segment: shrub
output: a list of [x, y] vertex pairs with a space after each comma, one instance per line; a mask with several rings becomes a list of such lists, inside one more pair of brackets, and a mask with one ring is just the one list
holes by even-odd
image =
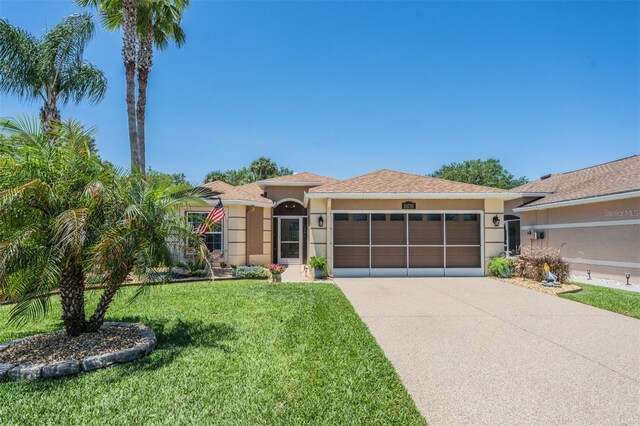
[[309, 261], [309, 265], [310, 267], [323, 272], [326, 273], [328, 267], [328, 263], [326, 258], [322, 256], [314, 256], [316, 257], [311, 257]]
[[237, 266], [234, 270], [233, 275], [238, 278], [268, 278], [269, 274], [268, 270], [260, 266]]
[[552, 273], [557, 276], [557, 281], [563, 283], [567, 281], [569, 277], [569, 265], [559, 254], [558, 250], [546, 249], [542, 249], [531, 247], [523, 247], [521, 253], [516, 260], [514, 270], [517, 275], [537, 281], [545, 281], [544, 268], [544, 263], [548, 264]]
[[496, 276], [504, 278], [508, 278], [512, 276], [514, 265], [514, 261], [515, 260], [501, 257], [496, 257], [491, 259], [488, 266], [489, 272], [492, 276]]
[[206, 276], [206, 272], [207, 266], [205, 261], [201, 259], [191, 259], [184, 262], [177, 262], [176, 266], [184, 271], [184, 275], [188, 277], [201, 277]]

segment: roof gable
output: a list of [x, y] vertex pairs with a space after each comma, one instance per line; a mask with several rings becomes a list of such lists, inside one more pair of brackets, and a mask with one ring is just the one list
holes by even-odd
[[270, 203], [270, 200], [262, 196], [251, 187], [244, 188], [240, 186], [236, 187], [223, 181], [217, 180], [217, 181], [205, 183], [202, 186], [218, 193], [219, 198], [224, 202], [231, 200], [262, 203]]
[[301, 172], [289, 175], [281, 176], [276, 177], [262, 180], [256, 183], [260, 185], [267, 186], [271, 183], [283, 184], [290, 183], [300, 183], [323, 184], [335, 182], [338, 180], [333, 178], [332, 178], [307, 172]]
[[640, 190], [640, 155], [633, 156], [569, 172], [554, 174], [545, 179], [540, 179], [511, 190], [512, 192], [529, 193], [551, 193], [535, 201], [528, 203], [527, 206], [537, 206], [551, 203], [581, 199]]

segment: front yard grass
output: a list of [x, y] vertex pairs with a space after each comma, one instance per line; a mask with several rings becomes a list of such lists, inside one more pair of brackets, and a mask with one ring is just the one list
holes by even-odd
[[[425, 423], [391, 365], [367, 329], [338, 288], [331, 284], [273, 284], [257, 281], [229, 281], [213, 283], [207, 282], [158, 286], [129, 304], [132, 288], [125, 288], [108, 313], [108, 320], [141, 322], [155, 329], [159, 345], [151, 355], [136, 362], [52, 381], [19, 382], [5, 381], [0, 383], [0, 417], [2, 424], [81, 424], [92, 425], [115, 424], [170, 424], [295, 425], [312, 424], [421, 425]], [[10, 306], [0, 306], [0, 342], [32, 334], [61, 328], [60, 313], [55, 299], [54, 309], [46, 320], [20, 329], [6, 325]]]
[[576, 293], [571, 293], [559, 294], [559, 296], [568, 299], [594, 306], [603, 309], [633, 317], [640, 319], [640, 293], [580, 283], [572, 283], [582, 287], [582, 290]]

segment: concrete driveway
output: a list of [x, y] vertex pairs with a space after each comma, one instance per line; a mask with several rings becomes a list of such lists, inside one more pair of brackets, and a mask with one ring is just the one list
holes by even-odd
[[420, 410], [431, 425], [640, 425], [640, 320], [486, 278], [342, 278], [335, 281], [367, 325], [395, 367]]

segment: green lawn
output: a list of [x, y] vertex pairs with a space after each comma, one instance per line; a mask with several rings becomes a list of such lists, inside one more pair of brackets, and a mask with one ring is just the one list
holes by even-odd
[[575, 284], [582, 287], [582, 291], [575, 293], [560, 294], [560, 297], [573, 300], [607, 310], [619, 313], [640, 319], [640, 293], [636, 292], [621, 290], [599, 286], [585, 284], [576, 282]]
[[[390, 363], [338, 288], [330, 284], [271, 284], [261, 281], [229, 281], [212, 284], [206, 282], [155, 287], [130, 304], [128, 296], [134, 289], [125, 289], [109, 312], [109, 320], [142, 322], [152, 327], [158, 335], [158, 347], [150, 356], [136, 362], [68, 378], [46, 381], [0, 383], [0, 419], [2, 424], [168, 424], [297, 425], [308, 424], [421, 425], [425, 424]], [[5, 326], [10, 306], [0, 307], [0, 342], [31, 334], [60, 328], [59, 311], [52, 312], [48, 320], [20, 329]]]

